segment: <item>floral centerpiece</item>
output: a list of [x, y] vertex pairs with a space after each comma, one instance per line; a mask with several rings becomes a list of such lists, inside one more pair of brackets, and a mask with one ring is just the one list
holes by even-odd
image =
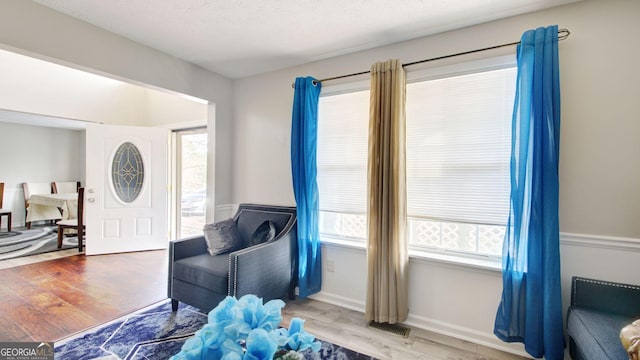
[[282, 300], [272, 300], [263, 305], [262, 299], [253, 295], [245, 295], [239, 299], [229, 296], [219, 303], [208, 315], [208, 323], [184, 343], [180, 352], [169, 360], [267, 360], [277, 359], [286, 360], [302, 359], [300, 352], [309, 349], [316, 352], [320, 349], [321, 343], [315, 340], [314, 336], [303, 330], [304, 320], [297, 318], [292, 318], [288, 329], [278, 327], [282, 320], [281, 311], [285, 304]]

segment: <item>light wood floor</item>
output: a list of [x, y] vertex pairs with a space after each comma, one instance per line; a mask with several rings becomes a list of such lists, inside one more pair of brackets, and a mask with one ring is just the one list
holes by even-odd
[[411, 328], [410, 335], [406, 338], [380, 330], [367, 327], [367, 322], [362, 313], [314, 300], [305, 299], [287, 303], [283, 311], [285, 325], [289, 323], [291, 317], [299, 317], [305, 320], [305, 330], [319, 338], [379, 359], [408, 360], [498, 360], [525, 359], [525, 358], [454, 338], [415, 328]]
[[[167, 251], [155, 251], [97, 256], [78, 255], [75, 249], [64, 253], [39, 255], [12, 262], [0, 261], [0, 341], [55, 341], [83, 330], [106, 322], [166, 298]], [[283, 312], [286, 325], [293, 316], [305, 319], [305, 329], [319, 338], [380, 359], [491, 360], [519, 359], [523, 358], [453, 338], [413, 328], [410, 335], [406, 338], [367, 327], [363, 314], [325, 303], [308, 299], [289, 302]]]

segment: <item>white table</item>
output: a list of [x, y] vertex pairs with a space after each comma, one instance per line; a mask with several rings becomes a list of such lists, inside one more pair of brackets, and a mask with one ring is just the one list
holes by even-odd
[[[45, 220], [52, 220], [76, 218], [77, 216], [78, 198], [78, 193], [60, 193], [56, 194], [35, 194], [30, 196], [26, 222]], [[59, 209], [62, 209], [62, 215], [61, 213]]]

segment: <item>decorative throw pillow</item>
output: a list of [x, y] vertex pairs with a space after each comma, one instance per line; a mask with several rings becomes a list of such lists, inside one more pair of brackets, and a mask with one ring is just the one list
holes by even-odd
[[243, 244], [241, 236], [233, 219], [229, 219], [211, 224], [206, 224], [203, 229], [203, 230], [209, 253], [213, 256], [241, 249]]
[[272, 222], [267, 220], [257, 227], [251, 237], [248, 241], [248, 246], [252, 246], [271, 241], [275, 238], [276, 232], [275, 226]]

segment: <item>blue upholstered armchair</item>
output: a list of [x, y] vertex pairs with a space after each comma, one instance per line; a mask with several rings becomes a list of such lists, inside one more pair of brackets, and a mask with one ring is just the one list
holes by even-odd
[[241, 237], [248, 241], [264, 221], [270, 221], [275, 229], [275, 235], [272, 240], [228, 253], [213, 256], [209, 254], [204, 234], [170, 242], [169, 255], [168, 296], [172, 301], [172, 310], [177, 310], [180, 301], [208, 312], [228, 295], [240, 297], [246, 294], [253, 294], [267, 301], [276, 298], [295, 297], [297, 245], [296, 207], [288, 207], [248, 204], [241, 204], [233, 219]]

